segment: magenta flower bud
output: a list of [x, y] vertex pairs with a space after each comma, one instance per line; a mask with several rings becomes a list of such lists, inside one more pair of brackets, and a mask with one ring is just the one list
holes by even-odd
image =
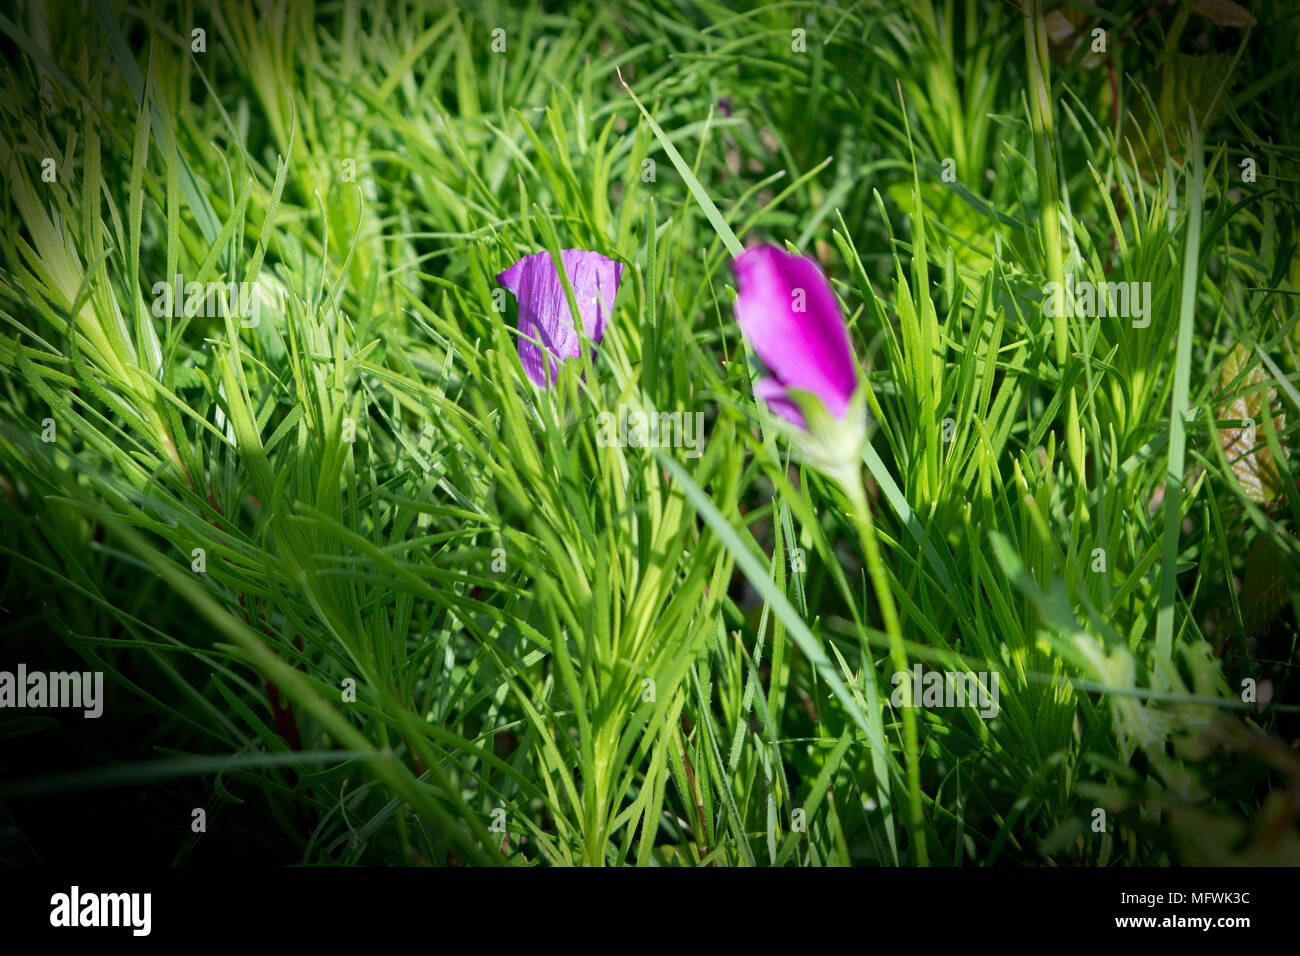
[[815, 396], [834, 419], [844, 421], [858, 385], [857, 365], [850, 346], [843, 314], [827, 279], [815, 262], [770, 245], [747, 248], [732, 264], [739, 285], [735, 309], [740, 328], [766, 369], [767, 375], [756, 382], [755, 393], [777, 415], [801, 429], [809, 430], [805, 405], [791, 390]]
[[[549, 252], [543, 251], [520, 259], [495, 278], [516, 297], [519, 304], [518, 327], [520, 335], [517, 346], [520, 361], [529, 379], [539, 387], [547, 387], [547, 364], [550, 381], [555, 382], [563, 361], [581, 356], [580, 337], [575, 328], [560, 275]], [[595, 344], [602, 340], [624, 265], [592, 251], [567, 249], [560, 252], [581, 318], [584, 333]]]

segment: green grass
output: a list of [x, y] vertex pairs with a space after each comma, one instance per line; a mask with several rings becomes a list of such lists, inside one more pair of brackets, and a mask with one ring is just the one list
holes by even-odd
[[[1282, 0], [1255, 4], [1252, 29], [1219, 25], [1186, 3], [1031, 13], [1005, 2], [693, 4], [656, 0], [580, 6], [423, 2], [119, 4], [49, 1], [0, 17], [6, 66], [0, 84], [0, 554], [0, 666], [105, 671], [106, 720], [0, 714], [0, 733], [14, 749], [0, 784], [8, 856], [52, 862], [75, 850], [49, 815], [133, 787], [153, 801], [129, 820], [144, 859], [173, 863], [583, 865], [1143, 865], [1300, 862], [1300, 695], [1290, 678], [1300, 620], [1300, 489], [1292, 455], [1300, 414], [1296, 57], [1300, 20]], [[734, 321], [730, 257], [763, 240], [818, 258], [843, 305], [871, 393], [862, 485], [800, 465], [752, 395], [757, 366]], [[516, 358], [515, 304], [493, 278], [522, 255], [588, 248], [626, 264], [611, 322], [594, 361], [569, 363], [550, 393], [531, 387]], [[893, 707], [891, 675], [913, 667], [999, 675], [1000, 709]], [[600, 444], [599, 414], [619, 409], [705, 414], [704, 454]], [[1063, 279], [1149, 283], [1149, 326], [1123, 316], [1046, 315], [1043, 288]], [[254, 327], [230, 312], [154, 316], [155, 283], [253, 283], [264, 306]], [[1093, 27], [1106, 29], [1107, 52], [1090, 56]]]

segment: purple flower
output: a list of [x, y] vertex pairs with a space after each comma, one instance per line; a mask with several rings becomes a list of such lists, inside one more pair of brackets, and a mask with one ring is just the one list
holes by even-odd
[[755, 382], [754, 392], [776, 414], [800, 428], [809, 428], [802, 399], [790, 390], [812, 394], [837, 421], [845, 419], [858, 383], [858, 372], [840, 307], [824, 274], [812, 259], [787, 253], [775, 246], [758, 246], [747, 249], [731, 264], [739, 285], [735, 311], [741, 330], [766, 368], [767, 375]]
[[[558, 378], [560, 363], [581, 354], [580, 336], [575, 329], [560, 275], [549, 252], [543, 251], [520, 259], [495, 278], [514, 295], [519, 303], [518, 329], [520, 333], [517, 348], [525, 373], [534, 384], [546, 388], [548, 373], [552, 383]], [[594, 343], [601, 342], [624, 265], [592, 251], [567, 249], [561, 251], [561, 259], [570, 282], [586, 336]], [[548, 354], [544, 366], [543, 349], [530, 339], [540, 341]]]

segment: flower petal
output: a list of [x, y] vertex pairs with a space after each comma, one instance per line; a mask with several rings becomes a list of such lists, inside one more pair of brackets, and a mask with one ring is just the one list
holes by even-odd
[[758, 246], [745, 250], [732, 264], [738, 283], [736, 315], [743, 332], [772, 377], [781, 385], [814, 393], [832, 415], [842, 418], [857, 384], [857, 369], [839, 304], [822, 270], [811, 259], [787, 253], [773, 246]]
[[[537, 386], [546, 387], [547, 369], [543, 362], [544, 348], [552, 382], [558, 376], [559, 366], [563, 361], [580, 355], [580, 338], [574, 327], [560, 275], [549, 252], [543, 251], [522, 258], [495, 278], [514, 294], [519, 303], [518, 329], [521, 335], [517, 347], [525, 373]], [[596, 344], [603, 337], [624, 265], [592, 251], [567, 249], [561, 251], [561, 260], [573, 291], [585, 334]], [[535, 338], [543, 344], [541, 348], [526, 338]]]
[[762, 399], [771, 411], [798, 427], [806, 429], [806, 418], [796, 404], [789, 398], [787, 388], [775, 379], [768, 377], [763, 377], [756, 380], [753, 385], [753, 391], [756, 397]]

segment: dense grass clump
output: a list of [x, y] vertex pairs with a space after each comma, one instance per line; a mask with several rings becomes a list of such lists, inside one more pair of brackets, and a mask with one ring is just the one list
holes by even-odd
[[[589, 4], [389, 2], [27, 0], [0, 19], [0, 217], [0, 669], [103, 671], [106, 713], [0, 711], [0, 852], [11, 861], [61, 862], [119, 851], [153, 862], [639, 865], [1122, 865], [1300, 862], [1300, 692], [1291, 680], [1300, 616], [1298, 113], [1299, 10], [1284, 0], [1056, 5], [986, 0], [742, 3], [629, 0]], [[861, 484], [819, 471], [793, 451], [752, 387], [763, 370], [735, 323], [732, 258], [760, 241], [815, 258], [831, 281], [870, 390]], [[604, 339], [540, 390], [517, 358], [517, 301], [494, 278], [526, 254], [595, 251], [624, 267]], [[702, 423], [701, 442], [608, 440], [610, 416]], [[904, 698], [901, 673], [993, 691], [994, 706]]]

